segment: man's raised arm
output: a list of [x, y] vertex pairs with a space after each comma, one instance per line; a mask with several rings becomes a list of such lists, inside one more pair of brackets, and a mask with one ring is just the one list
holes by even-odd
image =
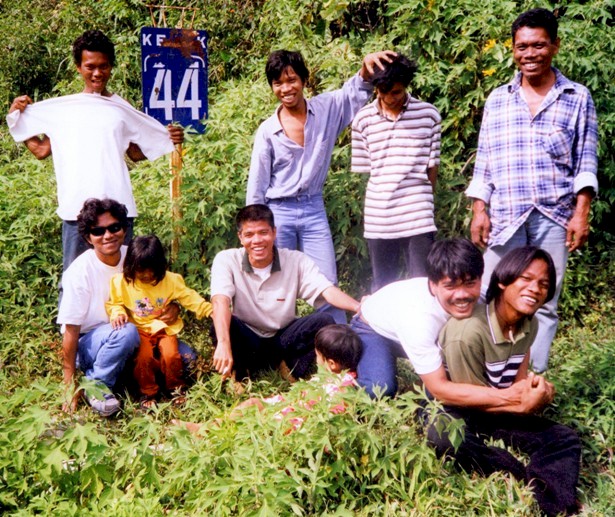
[[[29, 150], [37, 159], [41, 160], [46, 158], [52, 154], [51, 145], [49, 137], [46, 135], [41, 136], [43, 137], [34, 136], [24, 141], [24, 143]], [[10, 107], [9, 112], [10, 113], [17, 111], [23, 112], [29, 104], [33, 103], [32, 99], [27, 95], [23, 95], [14, 99]]]

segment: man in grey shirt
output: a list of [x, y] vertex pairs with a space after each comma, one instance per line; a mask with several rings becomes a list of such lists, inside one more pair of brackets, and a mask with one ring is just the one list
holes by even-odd
[[294, 377], [306, 377], [315, 360], [314, 337], [320, 328], [333, 323], [333, 318], [328, 314], [317, 312], [298, 318], [296, 314], [296, 300], [302, 299], [315, 306], [325, 301], [342, 310], [357, 312], [360, 304], [332, 284], [318, 269], [312, 260], [300, 251], [274, 248], [276, 230], [272, 211], [265, 205], [257, 204], [241, 208], [236, 217], [238, 234], [242, 247], [222, 251], [215, 256], [211, 272], [211, 298], [213, 306], [214, 342], [216, 346], [213, 361], [214, 368], [225, 377], [233, 375], [237, 381], [259, 370], [279, 366], [284, 376], [290, 369]]

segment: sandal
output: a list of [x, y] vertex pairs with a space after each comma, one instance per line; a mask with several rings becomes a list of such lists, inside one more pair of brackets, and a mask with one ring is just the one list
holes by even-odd
[[187, 399], [185, 395], [181, 394], [178, 395], [172, 398], [171, 403], [173, 407], [180, 407], [182, 406], [186, 403]]
[[186, 387], [182, 386], [177, 388], [172, 392], [171, 397], [171, 405], [174, 407], [181, 407], [186, 403], [187, 399], [186, 393], [187, 393]]
[[151, 411], [157, 408], [157, 404], [156, 397], [154, 396], [142, 396], [139, 401], [139, 405], [141, 410], [146, 411]]

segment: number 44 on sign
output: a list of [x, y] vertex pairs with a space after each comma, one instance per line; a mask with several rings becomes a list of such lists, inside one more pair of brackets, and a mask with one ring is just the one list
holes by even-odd
[[207, 115], [207, 32], [182, 29], [142, 28], [141, 34], [143, 103], [145, 112], [165, 125], [172, 122], [177, 122], [184, 126], [190, 126], [201, 134], [204, 130], [203, 122]]

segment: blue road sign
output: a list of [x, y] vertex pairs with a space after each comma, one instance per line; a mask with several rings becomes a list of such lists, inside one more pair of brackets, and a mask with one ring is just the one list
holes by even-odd
[[198, 133], [203, 133], [205, 128], [203, 121], [207, 118], [208, 104], [207, 32], [187, 29], [175, 29], [143, 27], [141, 31], [142, 84], [144, 112], [166, 125], [171, 122], [177, 122], [184, 126], [191, 125]]

